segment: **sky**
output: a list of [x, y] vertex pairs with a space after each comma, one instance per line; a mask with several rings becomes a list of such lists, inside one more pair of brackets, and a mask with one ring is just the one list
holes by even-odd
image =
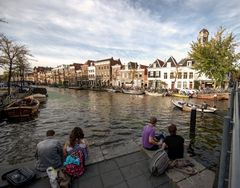
[[221, 26], [225, 27], [228, 32], [232, 32], [236, 36], [236, 40], [240, 41], [240, 1], [238, 0], [47, 0], [0, 0], [0, 18], [8, 22], [0, 22], [0, 32], [17, 43], [27, 46], [34, 58], [31, 62], [32, 66], [48, 66], [55, 67], [62, 64], [83, 63], [89, 60], [98, 60], [110, 58], [119, 59], [124, 64], [130, 61], [138, 62], [140, 64], [148, 65], [154, 62], [157, 58], [161, 60], [165, 61], [172, 55], [178, 62], [183, 58], [185, 58], [190, 50], [190, 44], [196, 41], [199, 31], [204, 28], [208, 29], [211, 38]]

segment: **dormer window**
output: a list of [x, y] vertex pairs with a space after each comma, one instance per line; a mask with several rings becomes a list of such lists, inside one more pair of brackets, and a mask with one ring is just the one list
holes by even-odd
[[190, 67], [192, 66], [192, 61], [187, 61], [187, 66]]

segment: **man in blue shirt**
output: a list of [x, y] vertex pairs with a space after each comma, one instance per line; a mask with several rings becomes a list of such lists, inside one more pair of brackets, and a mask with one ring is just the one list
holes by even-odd
[[35, 157], [36, 159], [36, 169], [43, 172], [44, 170], [45, 172], [48, 167], [58, 168], [62, 166], [63, 164], [63, 148], [61, 144], [58, 140], [54, 138], [55, 133], [54, 130], [48, 130], [46, 134], [47, 138], [44, 140], [38, 143], [37, 146]]

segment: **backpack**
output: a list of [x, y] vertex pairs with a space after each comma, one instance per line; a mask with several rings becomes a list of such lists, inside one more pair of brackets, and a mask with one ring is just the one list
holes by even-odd
[[163, 174], [168, 167], [169, 163], [170, 159], [169, 161], [168, 154], [167, 155], [166, 151], [159, 149], [161, 150], [157, 150], [154, 154], [151, 160], [150, 161], [149, 169], [151, 174], [151, 175], [155, 176], [159, 176], [159, 175]]
[[64, 163], [65, 168], [65, 172], [72, 177], [76, 177], [76, 178], [81, 176], [85, 172], [84, 163], [85, 163], [84, 159], [84, 155], [81, 149], [82, 148], [76, 147], [71, 151], [70, 150], [69, 154], [66, 159], [69, 157], [78, 161], [80, 163], [78, 164], [77, 164], [74, 162], [71, 163], [71, 162]]

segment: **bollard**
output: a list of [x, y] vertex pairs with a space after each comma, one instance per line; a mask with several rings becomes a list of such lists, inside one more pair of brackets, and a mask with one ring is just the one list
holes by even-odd
[[196, 107], [194, 107], [191, 109], [190, 122], [190, 129], [194, 129], [195, 131], [196, 121]]
[[189, 156], [194, 156], [195, 154], [193, 147], [195, 142], [195, 134], [196, 118], [196, 109], [194, 106], [191, 110], [190, 121], [190, 130], [189, 135], [190, 141], [189, 145], [187, 149], [187, 152], [191, 155]]

